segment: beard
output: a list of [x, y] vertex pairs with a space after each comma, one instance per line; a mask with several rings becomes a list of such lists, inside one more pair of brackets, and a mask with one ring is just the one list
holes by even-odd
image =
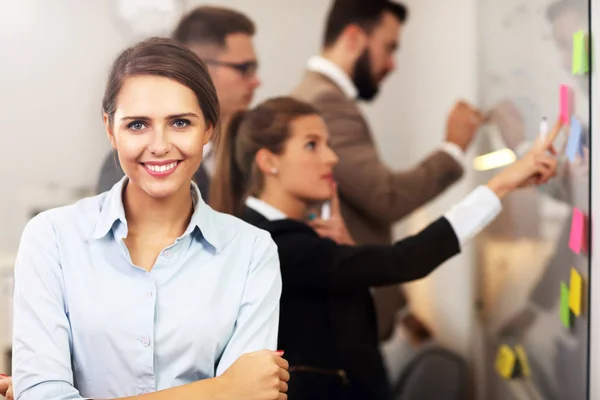
[[353, 77], [353, 82], [358, 92], [358, 98], [365, 101], [370, 101], [374, 99], [378, 93], [379, 89], [378, 83], [374, 77], [371, 66], [370, 59], [370, 54], [368, 49], [366, 49], [359, 58], [354, 66]]

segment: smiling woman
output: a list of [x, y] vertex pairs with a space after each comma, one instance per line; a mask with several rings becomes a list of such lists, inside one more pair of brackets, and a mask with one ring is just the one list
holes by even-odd
[[284, 399], [288, 381], [287, 363], [275, 349], [277, 334], [281, 280], [276, 247], [267, 233], [230, 216], [215, 212], [203, 202], [192, 177], [202, 161], [203, 146], [217, 133], [219, 111], [215, 89], [204, 65], [192, 52], [170, 40], [153, 38], [128, 49], [118, 56], [109, 77], [103, 102], [105, 129], [126, 176], [109, 191], [69, 206], [43, 212], [30, 221], [23, 234], [15, 269], [13, 352], [15, 398], [23, 399], [136, 398], [151, 400], [172, 399]]
[[165, 56], [172, 56], [174, 61], [164, 65], [159, 64], [150, 44], [126, 50], [117, 59], [109, 79], [103, 103], [105, 127], [112, 147], [117, 150], [122, 168], [130, 180], [130, 191], [135, 199], [140, 190], [152, 197], [159, 198], [168, 197], [178, 192], [186, 193], [191, 179], [202, 161], [202, 148], [218, 132], [219, 105], [214, 86], [206, 70], [193, 53], [177, 45], [164, 45]]

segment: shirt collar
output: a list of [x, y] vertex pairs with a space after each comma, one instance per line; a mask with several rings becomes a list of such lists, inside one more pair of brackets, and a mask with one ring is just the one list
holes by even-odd
[[307, 68], [311, 71], [320, 73], [333, 81], [344, 93], [348, 97], [352, 99], [357, 99], [358, 91], [351, 79], [341, 68], [331, 61], [321, 56], [313, 56], [309, 59]]
[[[100, 213], [94, 230], [92, 234], [92, 239], [99, 239], [105, 237], [117, 222], [123, 224], [126, 230], [127, 225], [122, 198], [122, 194], [128, 180], [128, 176], [125, 176], [117, 183], [104, 195], [104, 199], [100, 205]], [[213, 215], [216, 212], [210, 208], [204, 201], [201, 196], [200, 191], [196, 183], [192, 181], [190, 190], [193, 198], [194, 210], [187, 229], [182, 236], [192, 234], [197, 228], [205, 240], [219, 252], [224, 243], [214, 222]]]
[[250, 208], [262, 215], [268, 220], [271, 221], [286, 219], [288, 218], [283, 212], [271, 205], [253, 196], [249, 196], [245, 201], [245, 205]]

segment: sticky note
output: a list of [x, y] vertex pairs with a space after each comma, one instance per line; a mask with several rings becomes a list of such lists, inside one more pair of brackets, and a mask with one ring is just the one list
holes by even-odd
[[531, 375], [531, 371], [527, 355], [524, 349], [521, 345], [516, 345], [514, 348], [516, 355], [517, 359], [521, 366], [521, 370], [522, 374], [524, 377], [528, 377]]
[[561, 282], [561, 289], [560, 310], [560, 314], [561, 320], [563, 324], [566, 328], [570, 328], [571, 324], [571, 318], [569, 306], [569, 288], [565, 282]]
[[571, 162], [574, 162], [577, 155], [583, 158], [583, 152], [581, 132], [581, 124], [578, 119], [573, 115], [570, 120], [570, 124], [569, 135], [567, 144], [566, 149], [566, 155]]
[[513, 351], [510, 347], [506, 345], [502, 345], [498, 350], [495, 366], [497, 371], [499, 375], [506, 379], [508, 379], [512, 377], [516, 360], [516, 357]]
[[589, 63], [588, 46], [586, 34], [582, 29], [573, 35], [573, 42], [572, 65], [572, 75], [582, 75], [589, 72]]
[[577, 316], [581, 315], [582, 286], [582, 278], [576, 269], [572, 267], [571, 272], [569, 292], [569, 307], [572, 312]]
[[570, 88], [566, 85], [560, 85], [560, 117], [563, 124], [568, 124], [570, 119], [571, 113], [571, 93]]
[[586, 250], [587, 246], [586, 242], [587, 238], [587, 235], [585, 235], [586, 227], [585, 220], [585, 216], [582, 211], [576, 208], [573, 209], [569, 244], [569, 248], [576, 254], [580, 254], [582, 250]]

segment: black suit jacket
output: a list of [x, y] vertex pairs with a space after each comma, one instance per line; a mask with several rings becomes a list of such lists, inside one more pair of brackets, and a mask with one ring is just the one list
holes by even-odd
[[[369, 288], [423, 278], [445, 261], [460, 252], [459, 243], [454, 231], [445, 217], [438, 219], [418, 234], [399, 241], [392, 245], [371, 245], [353, 246], [339, 245], [331, 240], [319, 237], [308, 225], [290, 219], [270, 221], [255, 211], [246, 207], [244, 220], [269, 232], [278, 247], [283, 283], [280, 311], [279, 340], [278, 348], [283, 349], [291, 366], [299, 365], [330, 369], [342, 369], [346, 371], [351, 385], [350, 399], [376, 400], [389, 398], [389, 388], [379, 350], [375, 310]], [[302, 378], [294, 376], [290, 383], [290, 393], [296, 392], [294, 385], [302, 385]], [[324, 398], [315, 394], [312, 398], [308, 395], [302, 399]]]
[[[116, 152], [113, 151], [107, 155], [103, 164], [96, 187], [96, 193], [98, 194], [110, 190], [114, 184], [118, 182], [125, 174], [118, 161]], [[210, 178], [202, 164], [194, 176], [194, 180], [199, 187], [203, 200], [208, 203], [209, 196]]]

